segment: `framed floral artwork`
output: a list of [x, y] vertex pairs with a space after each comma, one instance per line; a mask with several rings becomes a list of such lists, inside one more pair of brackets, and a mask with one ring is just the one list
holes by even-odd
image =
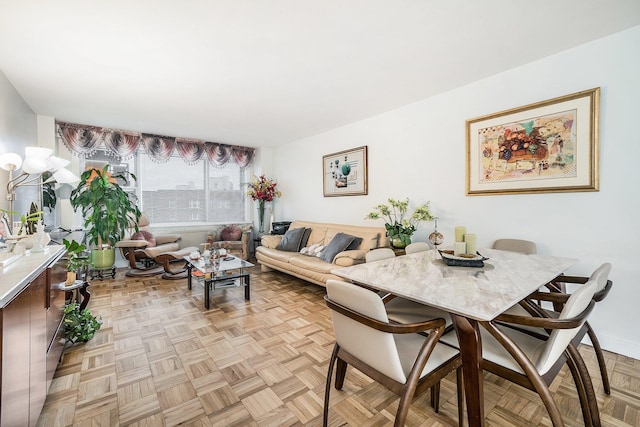
[[323, 189], [324, 197], [364, 195], [368, 194], [367, 171], [367, 146], [364, 146], [352, 149], [330, 154], [323, 156]]
[[488, 115], [466, 121], [466, 195], [595, 191], [599, 190], [599, 88], [588, 90]]

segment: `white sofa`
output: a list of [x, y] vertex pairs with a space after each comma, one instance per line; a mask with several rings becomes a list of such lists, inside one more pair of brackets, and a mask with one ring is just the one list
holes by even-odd
[[283, 238], [288, 235], [266, 235], [261, 237], [261, 246], [256, 247], [256, 258], [263, 272], [274, 269], [325, 287], [327, 279], [340, 279], [330, 271], [338, 267], [349, 266], [365, 262], [365, 254], [372, 249], [390, 246], [384, 227], [372, 227], [301, 221], [294, 221], [287, 232], [299, 228], [310, 228], [311, 230], [305, 247], [310, 247], [315, 244], [320, 244], [326, 247], [339, 232], [362, 239], [355, 249], [343, 251], [336, 254], [331, 263], [315, 256], [303, 255], [298, 251], [285, 251], [276, 248]]

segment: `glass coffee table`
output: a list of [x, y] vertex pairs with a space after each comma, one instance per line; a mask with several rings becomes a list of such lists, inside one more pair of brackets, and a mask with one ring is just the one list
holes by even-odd
[[253, 267], [254, 264], [233, 256], [229, 256], [219, 259], [219, 262], [212, 262], [207, 265], [203, 258], [195, 260], [185, 255], [188, 281], [188, 289], [192, 289], [192, 281], [194, 269], [202, 275], [204, 286], [204, 305], [205, 309], [210, 309], [210, 303], [209, 298], [211, 290], [235, 287], [239, 287], [242, 283], [244, 286], [245, 299], [250, 301], [250, 274], [244, 271], [244, 268]]

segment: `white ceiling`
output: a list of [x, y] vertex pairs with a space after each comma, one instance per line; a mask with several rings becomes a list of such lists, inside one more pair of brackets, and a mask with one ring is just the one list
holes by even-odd
[[36, 113], [71, 122], [257, 147], [282, 144], [322, 132], [446, 91], [578, 45], [640, 24], [640, 0], [255, 0], [0, 0], [0, 69]]

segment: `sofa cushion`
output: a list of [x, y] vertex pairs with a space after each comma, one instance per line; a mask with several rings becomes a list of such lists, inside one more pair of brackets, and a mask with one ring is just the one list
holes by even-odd
[[331, 273], [331, 270], [337, 268], [333, 263], [328, 263], [322, 259], [317, 257], [312, 257], [301, 255], [298, 255], [289, 257], [288, 263], [292, 265], [297, 267], [307, 269], [319, 273], [327, 274]]
[[132, 235], [131, 238], [133, 240], [144, 240], [148, 242], [147, 247], [155, 247], [157, 244], [156, 240], [151, 232], [142, 230], [140, 230]]
[[220, 233], [220, 240], [225, 241], [237, 241], [241, 240], [242, 236], [242, 230], [238, 227], [231, 225], [227, 225]]
[[322, 258], [327, 262], [332, 263], [336, 255], [341, 252], [345, 250], [352, 243], [355, 238], [355, 236], [343, 233], [337, 233], [325, 248], [322, 253]]
[[276, 247], [276, 249], [291, 252], [298, 252], [300, 249], [300, 244], [306, 229], [303, 228], [288, 229], [282, 239]]

